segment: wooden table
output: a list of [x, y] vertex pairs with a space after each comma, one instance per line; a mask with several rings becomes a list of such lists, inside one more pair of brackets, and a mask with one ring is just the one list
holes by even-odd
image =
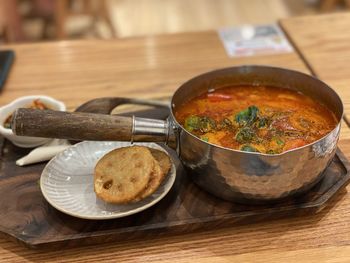
[[[31, 94], [46, 94], [64, 101], [72, 109], [85, 101], [96, 97], [107, 96], [159, 97], [169, 96], [179, 85], [194, 75], [216, 68], [242, 64], [266, 64], [280, 66], [310, 72], [298, 53], [290, 53], [277, 55], [241, 58], [228, 58], [216, 32], [203, 32], [109, 41], [77, 41], [8, 46], [16, 51], [17, 58], [6, 87], [0, 97], [0, 103], [4, 104], [19, 96]], [[115, 262], [188, 262], [192, 261], [211, 262], [317, 262], [325, 261], [350, 262], [350, 199], [344, 190], [330, 202], [329, 206], [316, 215], [264, 222], [257, 224], [217, 229], [182, 235], [140, 240], [55, 251], [37, 251], [27, 249], [4, 238], [0, 238], [0, 262], [46, 261], [65, 262], [69, 261], [92, 262], [101, 260]], [[350, 147], [344, 136], [340, 144], [350, 158]]]
[[281, 21], [281, 25], [290, 37], [295, 47], [307, 64], [309, 69], [316, 75], [336, 90], [340, 95], [343, 101], [347, 115], [350, 115], [350, 91], [349, 87], [350, 81], [350, 66], [349, 68], [350, 56], [349, 40], [350, 38], [350, 28], [349, 24], [350, 18], [350, 12], [320, 16], [311, 16], [289, 19]]

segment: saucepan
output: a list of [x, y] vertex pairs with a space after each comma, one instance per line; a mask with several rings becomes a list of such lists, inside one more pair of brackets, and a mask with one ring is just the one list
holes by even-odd
[[[197, 76], [180, 86], [172, 96], [170, 107], [170, 116], [166, 121], [133, 117], [74, 112], [74, 113], [25, 109], [19, 109], [15, 112], [12, 125], [14, 133], [18, 135], [85, 140], [151, 141], [156, 142], [163, 142], [176, 150], [180, 159], [185, 167], [189, 170], [192, 178], [198, 186], [216, 196], [229, 201], [248, 202], [262, 202], [279, 200], [288, 196], [304, 193], [322, 179], [323, 172], [330, 163], [335, 153], [339, 136], [343, 109], [343, 105], [337, 93], [326, 84], [318, 79], [303, 73], [287, 69], [272, 67], [250, 65], [220, 69]], [[310, 144], [278, 154], [272, 155], [253, 152], [245, 152], [221, 147], [202, 140], [186, 131], [176, 118], [174, 113], [187, 101], [209, 90], [222, 88], [231, 85], [264, 85], [282, 87], [298, 91], [315, 99], [329, 108], [335, 115], [338, 122], [335, 128], [325, 136]]]

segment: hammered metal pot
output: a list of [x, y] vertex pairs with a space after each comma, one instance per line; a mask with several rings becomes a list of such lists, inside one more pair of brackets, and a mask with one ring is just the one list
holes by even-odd
[[[279, 200], [288, 196], [304, 193], [322, 179], [323, 172], [330, 163], [335, 153], [339, 136], [343, 107], [341, 100], [335, 91], [321, 81], [311, 76], [296, 71], [280, 68], [261, 66], [240, 66], [209, 72], [196, 77], [188, 81], [178, 88], [172, 97], [170, 109], [171, 114], [167, 121], [138, 118], [126, 119], [126, 117], [69, 113], [51, 112], [47, 113], [37, 110], [21, 109], [14, 114], [13, 131], [18, 135], [91, 140], [121, 140], [165, 142], [176, 150], [184, 166], [189, 170], [193, 180], [198, 186], [216, 196], [226, 200], [250, 203], [259, 203]], [[185, 130], [177, 121], [174, 114], [187, 101], [210, 90], [235, 85], [263, 85], [280, 87], [295, 90], [313, 98], [330, 109], [335, 115], [338, 121], [336, 127], [327, 135], [311, 144], [276, 155], [240, 151], [226, 148], [203, 141]], [[94, 120], [99, 129], [87, 122]], [[120, 128], [118, 132], [109, 132], [114, 128]], [[69, 125], [61, 122], [63, 118]]]
[[[341, 100], [335, 91], [321, 81], [308, 75], [295, 71], [279, 68], [260, 66], [242, 66], [213, 71], [191, 79], [180, 87], [173, 96], [171, 104], [172, 117], [179, 130], [178, 134], [179, 156], [185, 166], [192, 170], [192, 178], [197, 185], [211, 193], [221, 198], [232, 201], [250, 202], [273, 201], [295, 194], [300, 194], [308, 190], [322, 179], [323, 172], [331, 161], [335, 153], [339, 137], [343, 107]], [[286, 88], [302, 92], [328, 107], [336, 116], [338, 123], [334, 130], [314, 143], [276, 155], [269, 155], [260, 153], [244, 152], [221, 147], [201, 140], [185, 130], [176, 120], [174, 113], [184, 102], [211, 89], [218, 89], [230, 85], [266, 85]]]

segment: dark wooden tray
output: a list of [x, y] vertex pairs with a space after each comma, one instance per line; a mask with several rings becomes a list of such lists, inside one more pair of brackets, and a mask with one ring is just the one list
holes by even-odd
[[[16, 160], [26, 154], [29, 150], [19, 148], [1, 138], [0, 143], [1, 152], [0, 159], [0, 231], [9, 237], [31, 248], [46, 247], [54, 248], [61, 247], [66, 247], [139, 238], [147, 236], [156, 236], [165, 234], [184, 233], [200, 229], [254, 222], [265, 219], [277, 218], [295, 215], [316, 213], [324, 207], [329, 199], [349, 182], [349, 163], [339, 149], [333, 161], [325, 172], [325, 178], [305, 195], [272, 205], [262, 206], [249, 206], [232, 203], [221, 200], [205, 192], [197, 187], [186, 174], [173, 151], [170, 152], [176, 162], [177, 170], [177, 178], [173, 188], [166, 197], [154, 206], [138, 214], [119, 219], [99, 221], [87, 220], [72, 217], [58, 211], [49, 205], [41, 194], [38, 182], [42, 170], [46, 164], [38, 164], [25, 167], [19, 167], [14, 164]], [[156, 111], [137, 112], [137, 115], [164, 117], [167, 113], [158, 110]]]

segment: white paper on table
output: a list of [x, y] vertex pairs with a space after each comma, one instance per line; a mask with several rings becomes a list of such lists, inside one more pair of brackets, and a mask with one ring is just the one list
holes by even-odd
[[47, 143], [33, 150], [27, 155], [21, 158], [16, 161], [16, 165], [21, 166], [45, 161], [49, 160], [55, 156], [59, 153], [71, 146], [67, 140], [65, 140], [53, 139]]
[[259, 55], [272, 54], [285, 53], [292, 52], [293, 48], [284, 34], [280, 27], [276, 24], [269, 24], [265, 25], [244, 25], [236, 27], [224, 28], [218, 30], [218, 33], [222, 41], [227, 53], [231, 57], [235, 57]]

